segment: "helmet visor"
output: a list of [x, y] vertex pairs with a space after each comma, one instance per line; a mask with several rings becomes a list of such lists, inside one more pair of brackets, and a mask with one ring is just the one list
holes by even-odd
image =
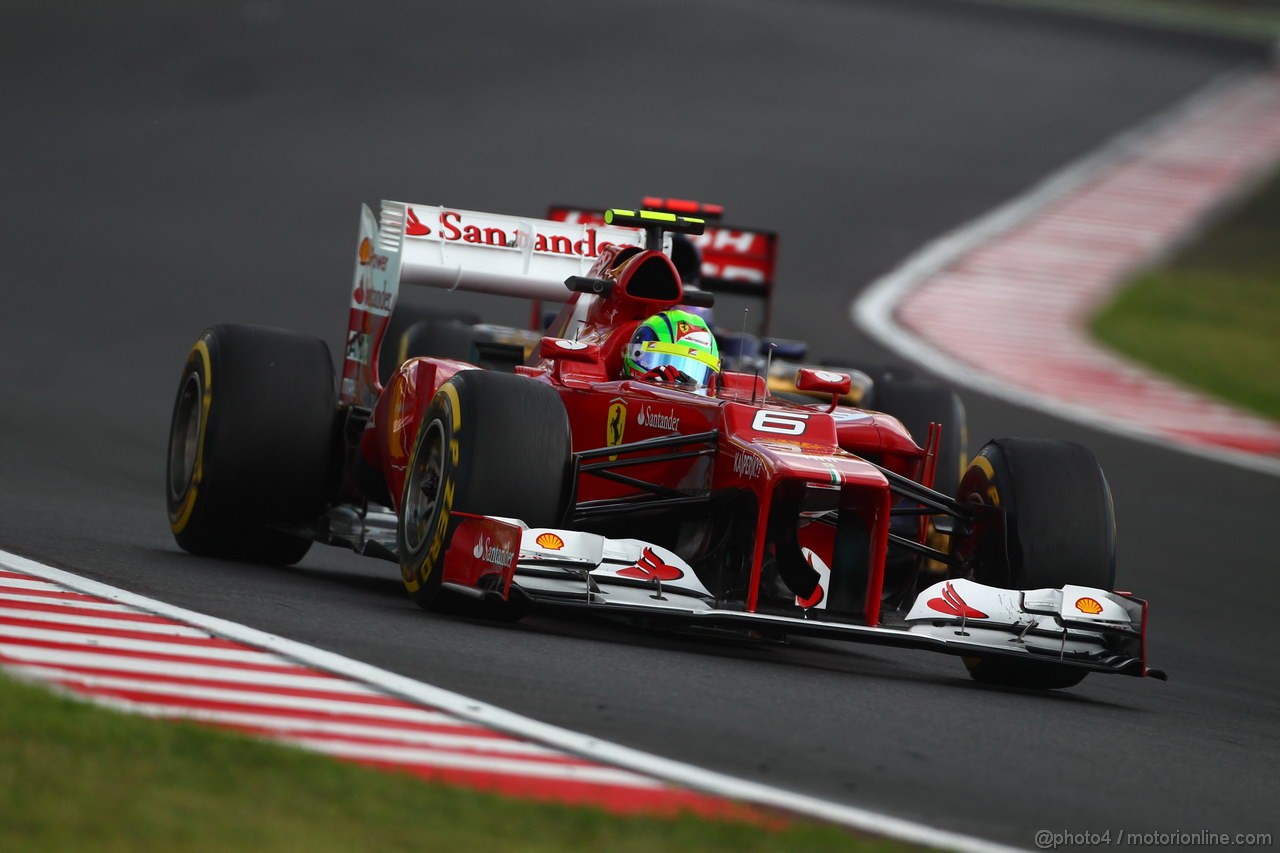
[[647, 341], [631, 346], [631, 360], [646, 372], [670, 366], [680, 373], [679, 381], [700, 388], [706, 388], [710, 385], [711, 377], [718, 373], [719, 359], [699, 349], [687, 346], [656, 341]]

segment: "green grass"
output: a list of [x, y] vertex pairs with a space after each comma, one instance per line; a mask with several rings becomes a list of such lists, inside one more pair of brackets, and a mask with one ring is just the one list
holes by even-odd
[[1190, 385], [1271, 418], [1280, 419], [1280, 176], [1278, 172], [1245, 204], [1166, 265], [1141, 275], [1092, 321], [1095, 335], [1110, 347]]
[[377, 771], [197, 725], [130, 716], [66, 698], [0, 674], [0, 849], [18, 851], [173, 851], [278, 850], [300, 851], [481, 850], [554, 851], [575, 850], [835, 851], [908, 850], [904, 845], [864, 840], [836, 827], [799, 822], [771, 829], [755, 823], [677, 818], [620, 818], [597, 810], [517, 801], [428, 783], [407, 775]]

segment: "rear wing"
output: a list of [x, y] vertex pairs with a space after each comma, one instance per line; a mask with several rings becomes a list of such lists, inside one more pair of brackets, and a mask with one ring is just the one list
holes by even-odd
[[[659, 199], [645, 198], [641, 207], [680, 214], [689, 214], [708, 219], [704, 234], [688, 237], [701, 253], [701, 280], [697, 286], [704, 290], [738, 294], [762, 300], [765, 306], [762, 334], [767, 334], [775, 273], [777, 246], [776, 232], [724, 224], [718, 221], [722, 208], [674, 199]], [[600, 224], [604, 222], [604, 209], [556, 204], [549, 208], [548, 219], [569, 224]]]
[[381, 390], [377, 375], [378, 353], [402, 283], [567, 303], [572, 294], [563, 283], [567, 277], [587, 274], [604, 244], [644, 245], [644, 229], [610, 226], [601, 222], [577, 223], [505, 215], [384, 200], [377, 220], [368, 206], [362, 206], [340, 392], [342, 402], [371, 407]]

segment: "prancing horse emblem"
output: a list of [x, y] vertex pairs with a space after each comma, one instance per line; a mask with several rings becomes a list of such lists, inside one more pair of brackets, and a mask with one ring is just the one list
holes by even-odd
[[[607, 446], [616, 446], [622, 443], [627, 414], [627, 407], [625, 401], [620, 398], [615, 398], [611, 402], [608, 414], [606, 442]], [[616, 459], [616, 455], [610, 456], [610, 460]]]

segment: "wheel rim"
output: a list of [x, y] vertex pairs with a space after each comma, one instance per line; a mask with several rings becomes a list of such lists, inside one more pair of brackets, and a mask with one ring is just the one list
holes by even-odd
[[439, 500], [443, 479], [444, 431], [440, 420], [433, 420], [429, 425], [417, 449], [407, 483], [404, 510], [404, 530], [405, 544], [409, 551], [415, 553], [423, 546]]
[[170, 500], [180, 501], [191, 486], [199, 453], [199, 440], [203, 418], [202, 399], [203, 393], [201, 376], [196, 372], [192, 372], [186, 378], [176, 404], [170, 439], [168, 466], [169, 473], [168, 482]]

